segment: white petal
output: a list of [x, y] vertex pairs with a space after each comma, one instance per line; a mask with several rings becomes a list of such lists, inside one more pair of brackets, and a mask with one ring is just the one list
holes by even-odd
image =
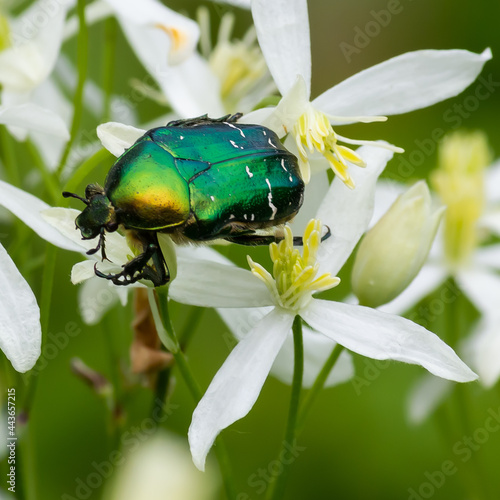
[[328, 90], [313, 101], [314, 106], [326, 113], [339, 116], [385, 116], [398, 114], [426, 107], [459, 94], [476, 79], [486, 61], [492, 58], [491, 51], [487, 48], [481, 55], [464, 50], [424, 50], [406, 53], [388, 60], [355, 75]]
[[305, 186], [304, 197], [304, 202], [299, 212], [290, 225], [294, 234], [299, 235], [303, 233], [308, 222], [317, 215], [319, 206], [326, 196], [330, 187], [326, 170], [317, 173], [311, 177], [311, 181]]
[[211, 117], [219, 117], [226, 114], [220, 95], [220, 82], [204, 59], [195, 52], [191, 57], [182, 63], [171, 67], [157, 68], [151, 73], [166, 96], [169, 103], [180, 118], [190, 118], [207, 114]]
[[493, 234], [493, 235], [500, 236], [500, 207], [498, 206], [493, 209], [490, 209], [479, 218], [477, 225], [478, 228], [485, 230]]
[[431, 375], [427, 374], [418, 380], [417, 384], [411, 389], [408, 399], [408, 418], [411, 423], [416, 424], [420, 424], [430, 416], [439, 405], [446, 398], [453, 388], [453, 384], [449, 381], [444, 379], [434, 377]]
[[256, 29], [259, 44], [273, 78], [280, 92], [284, 96], [290, 89], [299, 74], [305, 79], [308, 94], [310, 94], [311, 66], [309, 23], [307, 4], [306, 0], [274, 0], [270, 2], [266, 0], [253, 0], [251, 5], [253, 18]]
[[31, 289], [1, 244], [0, 247], [0, 348], [18, 372], [24, 373], [33, 367], [41, 353], [41, 336], [40, 311], [35, 297]]
[[[63, 29], [67, 11], [73, 5], [74, 1], [60, 1], [55, 8], [50, 9], [50, 13], [46, 12], [40, 2], [35, 2], [17, 18], [13, 20], [11, 26], [12, 30], [13, 46], [0, 53], [0, 80], [6, 88], [16, 92], [25, 92], [30, 91], [43, 82], [53, 70], [62, 43]], [[32, 21], [38, 19], [42, 21], [37, 24]]]
[[273, 306], [268, 306], [266, 307], [240, 308], [218, 308], [217, 311], [231, 331], [231, 337], [226, 339], [229, 346], [233, 345], [236, 341], [240, 341], [268, 314], [273, 310]]
[[485, 173], [486, 179], [485, 186], [486, 194], [486, 198], [488, 203], [496, 203], [500, 202], [500, 161], [498, 160], [490, 166]]
[[486, 387], [491, 387], [496, 384], [500, 376], [500, 317], [498, 313], [497, 315], [483, 317], [479, 322], [473, 334], [467, 341], [465, 345], [465, 351], [472, 365], [477, 371], [479, 375], [479, 381]]
[[178, 272], [177, 277], [170, 286], [170, 297], [178, 302], [205, 307], [254, 307], [272, 305], [272, 299], [266, 286], [249, 271], [235, 266], [222, 264], [205, 260], [186, 259], [183, 255], [178, 255]]
[[[447, 277], [447, 273], [444, 267], [433, 263], [427, 263], [422, 268], [420, 272], [407, 288], [395, 299], [379, 308], [381, 311], [393, 314], [402, 314], [406, 312], [436, 289], [443, 284]], [[445, 293], [448, 297], [448, 292]]]
[[[31, 96], [31, 102], [40, 106], [45, 107], [56, 113], [60, 118], [64, 124], [65, 130], [71, 121], [73, 110], [73, 106], [64, 94], [59, 84], [56, 83], [54, 78], [49, 78], [35, 89]], [[67, 137], [62, 137], [50, 135], [42, 128], [40, 131], [30, 131], [30, 137], [43, 159], [49, 170], [54, 171], [58, 165], [67, 141]], [[88, 152], [87, 140], [84, 149], [80, 144], [74, 148], [68, 159], [68, 164], [74, 161], [80, 163], [83, 154]]]
[[63, 119], [55, 113], [48, 109], [43, 108], [32, 103], [28, 103], [17, 106], [13, 106], [8, 108], [0, 108], [0, 124], [4, 124], [14, 126], [28, 130], [41, 132], [59, 137], [65, 139], [69, 139], [69, 132]]
[[492, 315], [498, 312], [500, 304], [500, 276], [488, 269], [475, 268], [471, 268], [460, 272], [456, 276], [456, 280], [459, 287], [467, 296], [480, 312], [484, 314]]
[[250, 9], [251, 4], [251, 0], [214, 0], [218, 3], [223, 3], [235, 6], [244, 9]]
[[[317, 333], [306, 327], [303, 327], [304, 359], [303, 387], [310, 388], [315, 381], [320, 371], [327, 360], [336, 344], [322, 335]], [[289, 334], [273, 365], [271, 372], [274, 376], [284, 383], [291, 385], [293, 378], [294, 355], [293, 336]], [[346, 351], [343, 351], [329, 375], [325, 383], [325, 387], [331, 387], [347, 381], [354, 376], [354, 367], [351, 354]]]
[[54, 228], [43, 219], [40, 212], [49, 208], [49, 205], [36, 197], [3, 181], [0, 180], [0, 204], [6, 208], [20, 219], [38, 235], [47, 241], [57, 246], [66, 250], [77, 251], [81, 251], [81, 247], [74, 244], [68, 239], [64, 237]]
[[483, 267], [490, 267], [497, 270], [500, 270], [500, 245], [499, 243], [477, 248], [473, 256], [474, 262], [478, 264]]
[[241, 117], [238, 121], [240, 123], [255, 124], [259, 124], [263, 125], [271, 114], [274, 112], [275, 107], [264, 107], [247, 113]]
[[[254, 308], [218, 308], [217, 311], [231, 331], [224, 334], [224, 339], [229, 348], [237, 342], [241, 340], [255, 327], [257, 323], [271, 311], [273, 307], [258, 307]], [[303, 386], [308, 388], [312, 385], [325, 362], [335, 345], [332, 341], [304, 326], [303, 330], [304, 338], [304, 363]], [[293, 377], [293, 340], [291, 330], [271, 369], [271, 374], [283, 382], [290, 385]], [[351, 356], [347, 352], [343, 352], [327, 380], [324, 386], [334, 386], [350, 379], [355, 374]]]
[[197, 24], [190, 19], [177, 13], [156, 0], [143, 0], [139, 3], [135, 0], [106, 0], [116, 11], [118, 18], [131, 45], [138, 57], [147, 68], [156, 55], [157, 57], [155, 64], [158, 65], [168, 61], [169, 64], [177, 64], [183, 61], [191, 55], [195, 48], [199, 37], [199, 29]]
[[[78, 290], [78, 302], [80, 313], [84, 322], [89, 325], [93, 325], [98, 324], [106, 312], [112, 308], [116, 303], [120, 302], [119, 292], [119, 287], [113, 286], [111, 282], [99, 278], [94, 275], [91, 279], [86, 280]], [[121, 287], [125, 289], [127, 287]]]
[[235, 266], [229, 259], [224, 256], [214, 249], [209, 246], [177, 246], [177, 252], [178, 258], [182, 259], [186, 262], [190, 260], [194, 261], [199, 260], [205, 260], [222, 264], [231, 265]]
[[118, 157], [126, 150], [132, 146], [136, 141], [146, 133], [146, 130], [140, 129], [132, 126], [114, 122], [108, 122], [97, 126], [97, 135], [104, 147], [115, 156]]
[[95, 261], [87, 260], [78, 263], [73, 266], [71, 272], [71, 282], [74, 284], [78, 284], [86, 281], [96, 277], [94, 270]]
[[471, 381], [477, 379], [477, 375], [473, 372], [460, 360], [451, 347], [444, 343], [438, 336], [422, 327], [406, 319], [370, 308], [322, 300], [314, 299], [308, 307], [300, 314], [310, 326], [350, 350], [374, 359], [390, 359], [420, 365], [435, 375], [444, 378], [461, 382]]
[[[58, 207], [45, 209], [41, 214], [42, 218], [59, 233], [76, 244], [79, 248], [70, 248], [75, 251], [85, 252], [96, 247], [98, 242], [97, 238], [90, 240], [84, 240], [82, 239], [80, 230], [75, 227], [75, 219], [81, 212], [77, 210]], [[126, 262], [130, 254], [132, 253], [127, 244], [126, 239], [117, 232], [106, 233], [106, 256], [113, 262], [117, 264], [122, 264]], [[93, 261], [100, 260], [100, 252], [92, 257]]]
[[294, 320], [294, 316], [282, 310], [274, 309], [264, 318], [255, 327], [233, 350], [215, 376], [194, 412], [188, 435], [193, 461], [198, 469], [204, 470], [206, 456], [219, 432], [247, 414], [253, 406], [256, 401], [273, 363], [287, 336]]
[[332, 235], [321, 246], [318, 256], [318, 260], [321, 264], [322, 272], [329, 272], [335, 277], [353, 250], [360, 238], [367, 228], [372, 217], [373, 211], [376, 181], [388, 162], [392, 157], [393, 153], [386, 149], [363, 146], [357, 150], [367, 164], [366, 168], [353, 167], [349, 170], [356, 186], [354, 190], [349, 189], [337, 176], [333, 181], [328, 192], [317, 213], [316, 217], [329, 227]]
[[[0, 83], [3, 87], [2, 96], [2, 101], [3, 105], [12, 104], [16, 94], [21, 93], [24, 99], [29, 98], [29, 93], [47, 77], [47, 70], [43, 56], [38, 47], [31, 40], [23, 45], [0, 52]], [[6, 101], [6, 95], [8, 91], [11, 95]]]
[[[275, 108], [265, 108], [267, 110], [272, 109], [272, 112], [267, 116], [265, 120], [259, 123], [271, 129], [281, 138], [293, 130], [294, 126], [299, 119], [307, 110], [310, 105], [308, 92], [304, 78], [300, 74], [289, 90], [279, 102]], [[249, 116], [260, 111], [259, 110], [246, 116], [246, 122], [249, 123]]]

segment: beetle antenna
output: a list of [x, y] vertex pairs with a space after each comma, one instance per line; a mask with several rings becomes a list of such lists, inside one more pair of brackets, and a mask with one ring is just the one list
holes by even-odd
[[72, 197], [78, 199], [87, 205], [89, 205], [89, 201], [86, 199], [74, 193], [63, 191], [62, 194], [64, 198], [67, 198]]

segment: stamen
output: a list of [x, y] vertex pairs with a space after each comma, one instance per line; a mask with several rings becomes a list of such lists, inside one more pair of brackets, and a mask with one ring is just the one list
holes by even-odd
[[296, 311], [305, 306], [312, 299], [312, 294], [332, 288], [340, 282], [339, 278], [333, 277], [328, 273], [318, 276], [320, 264], [315, 260], [321, 243], [322, 222], [312, 219], [307, 226], [303, 238], [303, 250], [302, 255], [293, 245], [293, 235], [291, 230], [287, 225], [284, 230], [284, 239], [278, 244], [272, 243], [269, 249], [271, 258], [273, 262], [273, 275], [266, 271], [260, 264], [256, 263], [248, 256], [248, 262], [253, 274], [263, 281], [268, 288], [276, 304], [284, 308]]
[[444, 139], [439, 151], [439, 167], [433, 174], [431, 178], [434, 187], [447, 207], [445, 216], [444, 239], [445, 254], [449, 267], [454, 270], [467, 264], [478, 243], [477, 221], [482, 213], [485, 200], [484, 169], [491, 161], [491, 156], [486, 137], [480, 132], [468, 134], [457, 132], [450, 135]]
[[405, 151], [395, 146], [374, 141], [353, 140], [337, 134], [332, 127], [331, 122], [345, 123], [345, 121], [360, 122], [365, 123], [387, 121], [387, 116], [373, 116], [343, 117], [328, 115], [317, 110], [310, 104], [295, 124], [292, 133], [296, 143], [299, 155], [299, 164], [304, 182], [308, 183], [310, 179], [310, 168], [307, 150], [311, 153], [318, 152], [323, 155], [336, 175], [350, 188], [354, 188], [354, 183], [347, 169], [350, 163], [360, 167], [365, 167], [366, 163], [356, 152], [345, 146], [338, 144], [339, 141], [347, 144], [366, 145], [388, 149], [392, 151], [401, 153]]

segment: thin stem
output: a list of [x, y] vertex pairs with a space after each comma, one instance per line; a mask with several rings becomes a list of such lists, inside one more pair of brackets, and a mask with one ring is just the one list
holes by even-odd
[[[462, 311], [463, 305], [461, 293], [458, 293], [453, 301], [448, 304], [447, 308], [446, 337], [452, 348], [456, 349], [461, 338], [464, 332], [462, 330], [463, 320]], [[459, 435], [469, 435], [472, 428], [468, 413], [468, 410], [464, 392], [467, 388], [462, 384], [458, 384], [452, 394], [451, 402], [453, 406], [452, 412], [459, 430]], [[481, 468], [479, 467], [477, 455], [471, 457], [468, 463], [464, 465], [464, 474], [462, 474], [462, 480], [472, 498], [487, 498], [483, 481]], [[454, 290], [460, 290], [452, 277], [451, 280], [451, 285]]]
[[15, 150], [12, 139], [5, 125], [0, 125], [0, 142], [1, 146], [0, 150], [4, 161], [4, 165], [7, 171], [10, 182], [15, 186], [20, 187], [21, 180], [19, 171], [17, 166], [17, 162]]
[[304, 361], [302, 323], [300, 316], [296, 316], [293, 325], [294, 355], [294, 368], [290, 402], [288, 417], [284, 438], [278, 459], [282, 464], [283, 470], [269, 489], [267, 498], [271, 500], [277, 500], [283, 497], [292, 461], [284, 461], [279, 458], [284, 456], [288, 448], [294, 445], [297, 433], [297, 427], [300, 396], [302, 385]]
[[[168, 305], [168, 286], [155, 288], [159, 301], [159, 306], [162, 325], [158, 325], [155, 317], [155, 321], [158, 331], [162, 327], [166, 333], [169, 346], [173, 343], [176, 347], [175, 351], [171, 351], [173, 355], [180, 373], [185, 382], [194, 401], [198, 403], [202, 396], [202, 392], [191, 370], [184, 354], [181, 349], [171, 321]], [[219, 435], [215, 444], [214, 450], [217, 456], [226, 493], [228, 500], [232, 500], [237, 498], [237, 492], [233, 484], [233, 475], [231, 469], [231, 464], [225, 443]]]
[[328, 377], [344, 349], [343, 345], [337, 344], [333, 350], [318, 374], [315, 381], [304, 398], [299, 415], [298, 424], [298, 433], [302, 431], [306, 419], [317, 397], [323, 388]]
[[78, 168], [73, 174], [64, 187], [64, 191], [74, 192], [77, 188], [90, 173], [102, 162], [113, 156], [105, 149], [101, 149], [85, 160]]
[[46, 189], [50, 196], [52, 204], [57, 204], [60, 198], [60, 187], [58, 182], [54, 176], [47, 168], [40, 154], [35, 146], [31, 140], [26, 141], [28, 150], [33, 160], [35, 166], [40, 173]]
[[116, 37], [117, 29], [116, 20], [110, 16], [104, 23], [104, 36], [103, 59], [103, 83], [104, 99], [103, 122], [109, 121], [111, 116], [111, 100], [113, 84], [114, 66], [116, 51]]
[[186, 323], [181, 332], [180, 339], [181, 349], [184, 350], [194, 334], [198, 326], [205, 311], [205, 308], [201, 307], [191, 307], [191, 313]]
[[70, 133], [70, 138], [66, 145], [56, 172], [59, 178], [64, 168], [72, 147], [76, 139], [83, 113], [83, 98], [85, 82], [87, 76], [88, 64], [88, 32], [85, 17], [85, 0], [78, 0], [77, 5], [77, 13], [79, 21], [79, 30], [77, 40], [77, 58], [78, 80], [73, 101], [73, 116]]

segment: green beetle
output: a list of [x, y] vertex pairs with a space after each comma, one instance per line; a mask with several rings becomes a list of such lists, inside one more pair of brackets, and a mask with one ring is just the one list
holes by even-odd
[[142, 246], [142, 253], [124, 265], [122, 273], [106, 275], [95, 269], [96, 275], [110, 280], [117, 285], [127, 285], [143, 278], [152, 281], [155, 287], [169, 282], [169, 272], [159, 247], [157, 232], [169, 233], [175, 243], [202, 242], [218, 239], [245, 245], [267, 244], [278, 239], [270, 229], [283, 224], [294, 217], [302, 205], [304, 188], [296, 157], [283, 147], [275, 133], [263, 126], [236, 123], [241, 114], [214, 119], [205, 116], [188, 120], [178, 120], [148, 131], [120, 156], [107, 175], [104, 188], [94, 184], [87, 185], [84, 198], [72, 193], [64, 192], [62, 196], [78, 198], [88, 205], [76, 219], [76, 225], [85, 240], [99, 237], [98, 246], [87, 253], [92, 254], [101, 249], [103, 261], [105, 257], [105, 232], [112, 232], [121, 227]]

